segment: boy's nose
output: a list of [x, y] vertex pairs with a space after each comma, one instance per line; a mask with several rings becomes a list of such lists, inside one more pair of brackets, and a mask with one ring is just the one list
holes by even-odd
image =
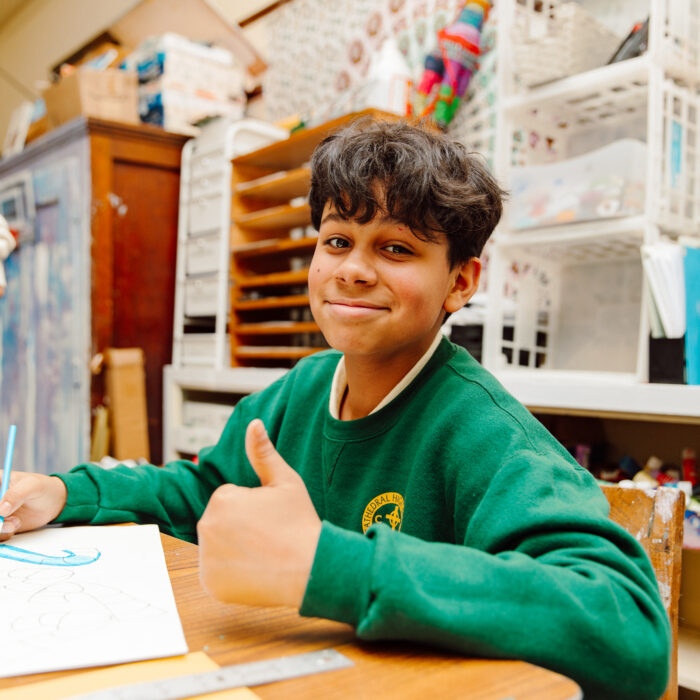
[[336, 270], [336, 279], [347, 284], [365, 284], [370, 285], [376, 283], [376, 272], [365, 254], [360, 251], [354, 250], [341, 260], [342, 261]]

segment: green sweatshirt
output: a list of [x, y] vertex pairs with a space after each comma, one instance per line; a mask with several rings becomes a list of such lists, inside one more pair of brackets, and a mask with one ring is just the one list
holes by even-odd
[[649, 561], [637, 541], [608, 519], [607, 501], [589, 473], [575, 463], [558, 442], [465, 351], [444, 339], [417, 378], [390, 404], [363, 419], [343, 422], [332, 418], [328, 408], [331, 380], [340, 354], [330, 350], [305, 359], [272, 386], [239, 402], [217, 445], [201, 451], [199, 465], [179, 460], [161, 468], [150, 466], [107, 470], [84, 464], [61, 476], [68, 488], [68, 501], [58, 521], [101, 523], [120, 521], [155, 522], [167, 533], [195, 542], [197, 523], [213, 490], [225, 481], [251, 487], [260, 484], [244, 453], [244, 430], [250, 419], [261, 418], [282, 457], [300, 473], [324, 525], [300, 613], [350, 623], [362, 639], [407, 639], [436, 644], [468, 655], [523, 659], [566, 674], [582, 686], [586, 698], [649, 699], [661, 696], [668, 678], [669, 626]]

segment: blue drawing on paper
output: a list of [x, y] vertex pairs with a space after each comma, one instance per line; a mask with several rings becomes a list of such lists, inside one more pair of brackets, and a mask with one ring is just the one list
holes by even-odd
[[57, 556], [47, 555], [20, 548], [10, 545], [0, 545], [0, 558], [4, 558], [26, 563], [54, 566], [78, 566], [90, 564], [96, 561], [100, 558], [101, 552], [95, 550], [94, 554], [86, 555], [76, 554], [70, 550], [64, 549], [66, 556]]

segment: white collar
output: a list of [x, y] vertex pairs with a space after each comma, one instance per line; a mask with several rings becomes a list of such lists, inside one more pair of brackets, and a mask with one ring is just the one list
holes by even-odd
[[[441, 332], [438, 332], [427, 351], [370, 413], [375, 413], [392, 401], [412, 382], [428, 362], [436, 350], [443, 336]], [[329, 412], [333, 418], [340, 419], [340, 405], [347, 386], [347, 379], [344, 356], [341, 356], [333, 376], [329, 404]]]

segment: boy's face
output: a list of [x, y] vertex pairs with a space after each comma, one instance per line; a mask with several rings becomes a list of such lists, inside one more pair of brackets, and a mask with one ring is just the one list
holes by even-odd
[[325, 204], [318, 239], [309, 274], [310, 305], [314, 317], [329, 344], [346, 355], [346, 360], [361, 356], [385, 361], [415, 363], [428, 348], [442, 323], [445, 311], [455, 311], [462, 307], [477, 288], [480, 267], [478, 259], [474, 258], [464, 265], [450, 269], [447, 243], [444, 238], [431, 242], [418, 239], [406, 225], [382, 215], [381, 210], [367, 225], [341, 218], [331, 204]]

